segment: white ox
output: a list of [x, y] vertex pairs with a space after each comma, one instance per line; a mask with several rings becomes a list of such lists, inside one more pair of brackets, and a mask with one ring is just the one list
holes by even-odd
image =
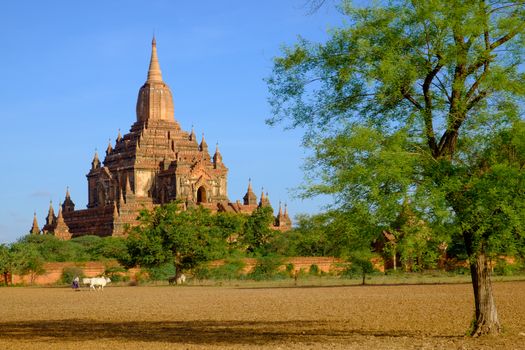
[[181, 275], [177, 277], [175, 276], [170, 277], [168, 280], [169, 284], [171, 284], [175, 283], [176, 285], [180, 285], [185, 283], [186, 281], [186, 276], [183, 274], [181, 274]]
[[88, 285], [94, 290], [97, 290], [96, 287], [99, 286], [98, 290], [101, 290], [107, 285], [107, 283], [111, 282], [110, 278], [106, 277], [95, 277], [91, 278], [83, 278], [82, 281], [83, 284]]

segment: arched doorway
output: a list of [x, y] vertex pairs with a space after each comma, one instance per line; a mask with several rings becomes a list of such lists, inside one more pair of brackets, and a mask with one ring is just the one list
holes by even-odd
[[197, 191], [197, 203], [203, 203], [207, 202], [207, 195], [206, 190], [204, 186], [201, 186]]

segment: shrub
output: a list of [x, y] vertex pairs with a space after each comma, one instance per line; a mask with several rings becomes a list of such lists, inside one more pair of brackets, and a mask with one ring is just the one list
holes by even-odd
[[129, 280], [129, 277], [124, 273], [126, 273], [126, 269], [119, 265], [115, 265], [111, 266], [108, 266], [105, 268], [104, 275], [110, 278], [112, 282], [118, 282], [125, 281]]
[[309, 274], [312, 275], [319, 275], [320, 270], [318, 266], [319, 265], [313, 264], [312, 264], [309, 269]]
[[84, 275], [83, 269], [77, 266], [71, 266], [69, 267], [65, 267], [62, 272], [61, 281], [62, 283], [66, 284], [70, 284], [72, 283], [74, 278], [77, 277], [81, 278], [85, 276]]
[[262, 280], [269, 279], [284, 278], [285, 274], [279, 272], [279, 268], [282, 264], [282, 258], [278, 256], [272, 255], [268, 255], [266, 256], [262, 256], [258, 258], [255, 266], [252, 272], [249, 273], [248, 277], [255, 280]]
[[174, 263], [167, 263], [162, 265], [148, 268], [147, 270], [149, 277], [150, 280], [157, 281], [166, 281], [171, 277], [175, 275], [175, 268], [173, 264]]
[[243, 277], [243, 270], [246, 265], [242, 259], [235, 259], [229, 260], [227, 259], [224, 264], [213, 269], [209, 270], [210, 275], [209, 277], [213, 279], [227, 279], [229, 280], [234, 279], [238, 279]]
[[193, 269], [193, 277], [197, 279], [198, 280], [204, 280], [209, 279], [211, 278], [211, 274], [210, 270], [207, 265], [203, 264], [202, 264]]
[[512, 276], [521, 271], [523, 266], [517, 260], [512, 263], [503, 258], [498, 258], [498, 259], [494, 267], [494, 274], [496, 275], [507, 276]]

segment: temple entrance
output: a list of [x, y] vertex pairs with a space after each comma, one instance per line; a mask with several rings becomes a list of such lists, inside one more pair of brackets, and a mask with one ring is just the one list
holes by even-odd
[[203, 185], [197, 190], [197, 203], [203, 203], [207, 202], [207, 197], [206, 190]]

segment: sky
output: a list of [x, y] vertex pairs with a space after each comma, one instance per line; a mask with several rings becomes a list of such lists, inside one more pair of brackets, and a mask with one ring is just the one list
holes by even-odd
[[319, 212], [331, 199], [325, 198], [303, 200], [296, 198], [297, 188], [305, 178], [301, 167], [307, 152], [301, 146], [302, 130], [284, 131], [282, 126], [270, 127], [264, 123], [272, 115], [268, 102], [269, 93], [264, 79], [270, 76], [274, 58], [280, 54], [283, 46], [295, 43], [299, 35], [316, 43], [326, 40], [329, 30], [342, 22], [341, 15], [331, 3], [311, 15], [305, 6], [306, 0], [225, 1], [207, 0], [194, 1], [164, 0], [138, 1], [132, 0], [94, 1], [4, 1], [0, 15], [0, 29], [2, 80], [0, 85], [1, 157], [0, 243], [12, 243], [30, 231], [34, 211], [42, 228], [51, 200], [56, 212], [68, 187], [77, 209], [85, 208], [87, 201], [87, 176], [95, 150], [103, 157], [109, 141], [114, 145], [118, 132], [127, 133], [136, 119], [135, 107], [138, 91], [146, 79], [151, 49], [152, 35], [156, 36], [159, 59], [164, 81], [170, 86], [174, 99], [176, 119], [187, 132], [194, 126], [197, 136], [203, 133], [212, 153], [218, 141], [224, 163], [229, 168], [228, 194], [231, 201], [243, 198], [250, 178], [255, 192], [259, 197], [262, 187], [268, 192], [273, 207], [277, 209], [280, 201], [287, 204], [291, 215]]

